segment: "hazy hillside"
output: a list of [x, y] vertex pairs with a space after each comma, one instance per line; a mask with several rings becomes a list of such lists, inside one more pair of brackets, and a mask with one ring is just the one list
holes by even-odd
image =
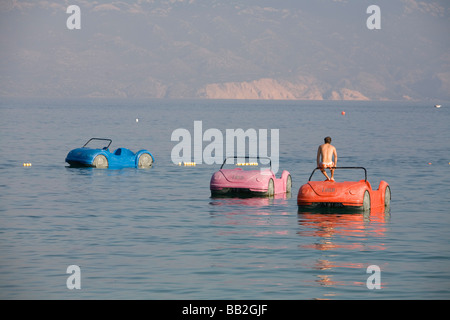
[[[369, 30], [366, 26], [367, 15], [366, 10], [373, 1], [320, 0], [316, 1], [298, 0], [273, 1], [263, 0], [181, 0], [153, 1], [149, 0], [121, 1], [10, 1], [0, 3], [0, 96], [113, 97], [271, 99], [423, 99], [450, 100], [450, 5], [449, 1], [387, 0], [376, 1], [381, 9], [381, 30]], [[66, 10], [69, 4], [77, 4], [81, 10], [81, 30], [69, 30], [66, 26], [67, 15]]]

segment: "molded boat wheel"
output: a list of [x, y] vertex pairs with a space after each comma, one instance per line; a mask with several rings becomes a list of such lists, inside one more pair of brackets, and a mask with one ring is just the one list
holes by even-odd
[[93, 163], [93, 167], [100, 168], [108, 168], [108, 161], [104, 155], [97, 155], [94, 159]]
[[144, 154], [140, 155], [138, 162], [138, 167], [141, 168], [148, 168], [152, 166], [153, 160], [149, 153], [142, 153]]
[[365, 211], [369, 211], [371, 206], [371, 201], [369, 192], [366, 190], [364, 194], [363, 203], [363, 210]]
[[286, 182], [286, 192], [289, 193], [291, 192], [292, 186], [292, 180], [291, 175], [288, 175]]
[[390, 205], [391, 197], [391, 193], [390, 188], [388, 185], [385, 190], [385, 196], [384, 201], [385, 207], [389, 207]]
[[274, 184], [273, 179], [270, 179], [268, 184], [267, 195], [269, 196], [273, 196], [274, 194]]

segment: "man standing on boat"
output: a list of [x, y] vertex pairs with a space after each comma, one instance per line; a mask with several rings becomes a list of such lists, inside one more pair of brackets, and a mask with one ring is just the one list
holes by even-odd
[[[331, 143], [331, 137], [327, 137], [323, 139], [325, 143], [319, 146], [317, 153], [317, 166], [325, 176], [329, 180], [334, 181], [334, 169], [337, 164], [337, 154], [336, 149]], [[331, 173], [331, 179], [328, 175], [324, 169], [329, 168]], [[332, 160], [334, 155], [334, 161]]]

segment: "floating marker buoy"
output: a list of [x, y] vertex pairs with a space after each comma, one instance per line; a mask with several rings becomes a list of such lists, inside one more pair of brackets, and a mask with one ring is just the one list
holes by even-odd
[[136, 123], [140, 122], [139, 121], [138, 117], [137, 119], [136, 117]]
[[179, 166], [183, 165], [186, 166], [196, 166], [196, 163], [194, 162], [179, 162]]
[[23, 166], [26, 167], [30, 167], [33, 165], [30, 163], [23, 163]]
[[431, 165], [433, 163], [430, 162], [427, 164]]
[[347, 114], [343, 111], [340, 113], [343, 115]]

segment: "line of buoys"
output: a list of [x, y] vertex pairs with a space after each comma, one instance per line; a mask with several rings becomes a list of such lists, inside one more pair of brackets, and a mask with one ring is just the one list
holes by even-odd
[[30, 163], [23, 163], [23, 166], [26, 167], [30, 167], [33, 165]]
[[194, 162], [179, 162], [178, 165], [180, 166], [184, 166], [182, 165], [187, 166], [196, 166], [196, 163]]

